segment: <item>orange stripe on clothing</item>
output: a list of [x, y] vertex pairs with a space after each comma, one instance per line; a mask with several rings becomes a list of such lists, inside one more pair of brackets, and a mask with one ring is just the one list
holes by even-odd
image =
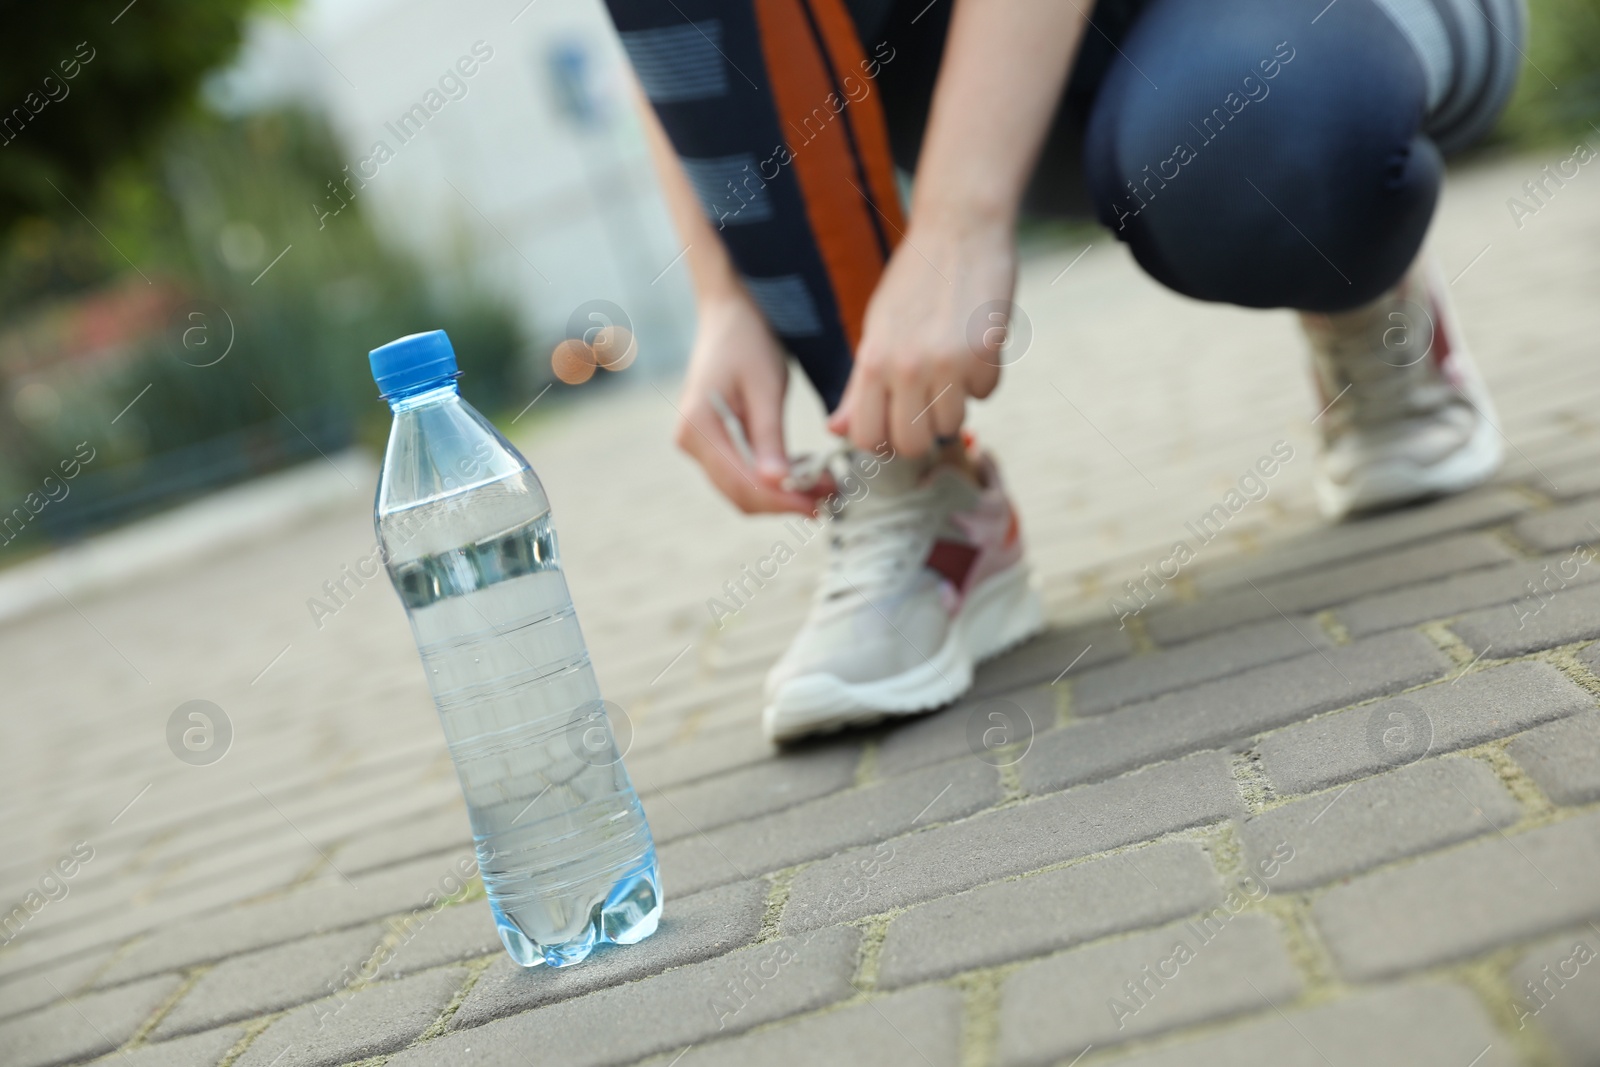
[[904, 228], [886, 121], [874, 82], [864, 74], [877, 66], [870, 65], [857, 35], [856, 28], [843, 0], [809, 0], [811, 11], [823, 34], [837, 75], [842, 79], [848, 75], [853, 81], [845, 84], [846, 96], [856, 94], [855, 84], [860, 82], [862, 96], [848, 106], [848, 115], [853, 127], [858, 153], [869, 182], [869, 190], [882, 213], [879, 220], [884, 225], [891, 249], [897, 244]]
[[[852, 349], [859, 343], [866, 306], [885, 264], [878, 236], [880, 229], [892, 248], [904, 226], [893, 175], [886, 124], [852, 21], [841, 0], [808, 0], [828, 54], [819, 51], [805, 0], [755, 0], [755, 9], [769, 80], [807, 213]], [[829, 73], [829, 60], [839, 81], [838, 89]], [[862, 194], [871, 193], [878, 211]], [[851, 145], [852, 131], [860, 159]]]

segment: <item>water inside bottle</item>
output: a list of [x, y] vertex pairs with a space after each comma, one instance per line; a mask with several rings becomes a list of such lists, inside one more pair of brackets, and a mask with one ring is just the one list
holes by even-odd
[[560, 564], [549, 512], [458, 547], [407, 555], [404, 544], [431, 547], [468, 507], [477, 515], [512, 515], [507, 498], [529, 499], [516, 477], [380, 516], [393, 582], [405, 604], [470, 813], [482, 876], [505, 948], [520, 964], [562, 966], [580, 961], [599, 943], [633, 944], [655, 931], [662, 902], [654, 846], [644, 815], [621, 760]]

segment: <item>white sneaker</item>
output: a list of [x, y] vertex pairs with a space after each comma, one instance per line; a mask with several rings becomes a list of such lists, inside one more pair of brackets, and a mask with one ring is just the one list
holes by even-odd
[[894, 460], [884, 464], [866, 453], [851, 453], [840, 495], [847, 501], [830, 526], [830, 564], [803, 627], [768, 676], [763, 731], [774, 742], [928, 710], [956, 700], [972, 686], [974, 665], [1027, 639], [1043, 628], [1042, 606], [1023, 558], [1018, 520], [989, 454], [974, 455], [971, 475], [951, 464]]
[[1311, 343], [1315, 378], [1325, 409], [1319, 420], [1324, 444], [1314, 485], [1321, 510], [1330, 520], [1465, 490], [1486, 481], [1500, 467], [1504, 451], [1492, 402], [1464, 346], [1442, 277], [1432, 265], [1414, 268], [1396, 288], [1369, 306], [1336, 315], [1303, 314], [1300, 319]]

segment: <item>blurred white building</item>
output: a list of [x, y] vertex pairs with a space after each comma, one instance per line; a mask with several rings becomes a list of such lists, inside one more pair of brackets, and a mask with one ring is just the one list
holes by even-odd
[[[208, 86], [212, 100], [235, 111], [301, 98], [323, 106], [343, 144], [353, 178], [338, 192], [363, 199], [377, 225], [427, 262], [467, 263], [478, 281], [505, 294], [519, 310], [539, 359], [563, 336], [572, 313], [592, 300], [611, 301], [629, 316], [640, 342], [639, 365], [658, 374], [681, 366], [693, 325], [686, 268], [666, 215], [630, 101], [623, 53], [599, 0], [304, 0], [295, 6], [273, 5], [251, 25], [238, 63]], [[326, 210], [341, 207], [330, 189]]]

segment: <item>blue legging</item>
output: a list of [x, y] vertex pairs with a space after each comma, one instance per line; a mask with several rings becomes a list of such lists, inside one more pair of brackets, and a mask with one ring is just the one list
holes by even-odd
[[1193, 298], [1251, 306], [1339, 312], [1370, 301], [1396, 282], [1417, 254], [1434, 209], [1442, 175], [1441, 154], [1421, 131], [1426, 103], [1422, 66], [1395, 27], [1370, 0], [1341, 0], [1312, 25], [1325, 0], [1158, 0], [1147, 7], [1120, 46], [1128, 62], [1111, 64], [1091, 107], [1084, 144], [1085, 171], [1097, 216], [1128, 244], [1141, 266], [1162, 283]]
[[[1369, 0], [1101, 0], [1096, 8], [1028, 196], [1031, 209], [1054, 212], [1089, 207], [1160, 283], [1194, 298], [1252, 306], [1339, 312], [1370, 301], [1396, 283], [1421, 247], [1443, 173], [1440, 152], [1422, 132], [1427, 90], [1423, 66], [1393, 22]], [[888, 172], [914, 169], [953, 0], [796, 0], [607, 0], [639, 78], [752, 296], [832, 409], [847, 381], [866, 299], [904, 226]]]

